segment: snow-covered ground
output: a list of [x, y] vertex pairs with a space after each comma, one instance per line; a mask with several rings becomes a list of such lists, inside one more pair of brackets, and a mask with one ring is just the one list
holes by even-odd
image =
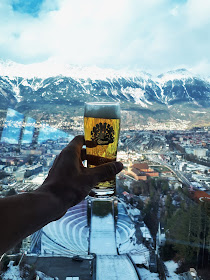
[[138, 277], [134, 267], [132, 263], [129, 258], [125, 255], [118, 255], [114, 256], [97, 256], [97, 258], [96, 265], [97, 263], [96, 272], [96, 279], [99, 280], [105, 280], [109, 279], [116, 280], [126, 280], [130, 279], [134, 280], [138, 280]]
[[139, 273], [141, 277], [141, 280], [158, 280], [160, 279], [158, 275], [158, 273], [153, 273], [148, 270], [144, 268], [138, 268]]
[[[126, 203], [122, 202], [118, 204], [118, 216], [116, 230], [116, 238], [119, 254], [124, 254], [129, 253], [133, 260], [136, 264], [146, 264], [148, 263], [149, 255], [149, 251], [142, 243], [138, 244], [136, 236], [136, 231], [135, 226], [129, 215], [127, 214]], [[149, 233], [148, 227], [147, 229], [145, 224], [144, 229], [145, 227]], [[130, 207], [129, 210], [131, 209]]]
[[37, 274], [40, 278], [40, 279], [45, 280], [54, 280], [55, 279], [53, 276], [53, 278], [49, 276], [47, 276], [42, 272], [38, 271], [36, 272]]
[[140, 253], [133, 253], [133, 254], [131, 253], [129, 254], [131, 258], [135, 264], [143, 264], [148, 267], [149, 265], [149, 251], [146, 247], [146, 250], [144, 246], [144, 252]]
[[[13, 266], [12, 262], [11, 262], [8, 269], [5, 273], [1, 275], [2, 278], [0, 279], [5, 280], [25, 280], [26, 278], [21, 277], [21, 273], [20, 269], [18, 265], [17, 266]], [[43, 273], [39, 271], [36, 271], [36, 273], [40, 278], [42, 280], [53, 280], [56, 278], [52, 277], [48, 276]]]
[[168, 270], [169, 274], [170, 275], [166, 278], [168, 279], [175, 280], [179, 280], [179, 277], [175, 272], [178, 267], [178, 264], [171, 260], [172, 261], [169, 261], [165, 262], [165, 264]]
[[32, 183], [40, 185], [43, 183], [47, 176], [48, 175], [44, 173], [40, 173], [39, 175], [33, 177], [33, 179], [31, 181]]
[[93, 215], [91, 219], [90, 242], [90, 252], [102, 255], [117, 255], [115, 232], [114, 219], [111, 213], [110, 212], [107, 216], [103, 217], [101, 217]]
[[13, 266], [13, 262], [10, 262], [9, 266], [8, 264], [8, 270], [4, 273], [1, 275], [2, 279], [3, 280], [21, 280], [23, 279], [20, 274], [20, 271], [19, 266]]

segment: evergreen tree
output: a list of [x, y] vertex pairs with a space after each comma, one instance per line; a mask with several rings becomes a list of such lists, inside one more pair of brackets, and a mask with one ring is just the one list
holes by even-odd
[[175, 212], [173, 216], [169, 217], [167, 221], [168, 235], [169, 240], [174, 244], [174, 249], [179, 256], [179, 258], [183, 260], [187, 263], [194, 263], [197, 267], [199, 263], [200, 258], [204, 264], [204, 257], [208, 248], [209, 251], [210, 237], [210, 219], [206, 213], [204, 205], [192, 203], [188, 208], [181, 208]]

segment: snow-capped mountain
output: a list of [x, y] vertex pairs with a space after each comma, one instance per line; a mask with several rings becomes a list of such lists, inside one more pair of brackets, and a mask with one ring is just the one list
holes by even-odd
[[4, 108], [9, 106], [14, 107], [21, 104], [30, 106], [31, 109], [34, 104], [51, 104], [82, 105], [87, 101], [110, 101], [117, 100], [124, 104], [138, 104], [139, 108], [146, 108], [151, 109], [157, 106], [163, 106], [166, 108], [183, 103], [196, 108], [206, 108], [210, 107], [210, 84], [208, 80], [195, 75], [184, 69], [180, 69], [162, 74], [156, 77], [144, 72], [116, 71], [109, 69], [102, 69], [95, 67], [71, 67], [67, 65], [47, 64], [21, 65], [11, 62], [9, 63], [0, 63], [0, 107]]

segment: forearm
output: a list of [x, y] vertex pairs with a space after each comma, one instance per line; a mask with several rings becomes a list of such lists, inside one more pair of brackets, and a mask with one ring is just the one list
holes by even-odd
[[38, 189], [35, 191], [30, 193], [26, 193], [5, 198], [0, 199], [1, 226], [0, 235], [0, 255], [5, 252], [9, 249], [13, 247], [24, 238], [41, 228], [51, 221], [56, 219], [64, 214], [65, 210], [62, 206], [61, 202], [53, 195], [48, 192], [43, 192]]

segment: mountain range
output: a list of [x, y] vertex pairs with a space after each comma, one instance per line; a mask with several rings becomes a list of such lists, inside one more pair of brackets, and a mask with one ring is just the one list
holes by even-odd
[[87, 101], [120, 101], [124, 110], [135, 112], [145, 118], [151, 117], [159, 120], [180, 118], [178, 119], [189, 120], [196, 124], [200, 121], [207, 124], [209, 121], [210, 93], [210, 79], [198, 76], [185, 69], [180, 69], [162, 74], [155, 77], [147, 73], [141, 71], [131, 72], [102, 69], [94, 67], [90, 68], [70, 67], [66, 67], [65, 70], [58, 67], [57, 72], [51, 65], [51, 72], [49, 72], [43, 67], [33, 69], [25, 67], [16, 65], [10, 63], [10, 65], [0, 64], [0, 109], [13, 108], [23, 112], [37, 110], [45, 110], [54, 111], [55, 105], [61, 108], [75, 107], [82, 108]]

